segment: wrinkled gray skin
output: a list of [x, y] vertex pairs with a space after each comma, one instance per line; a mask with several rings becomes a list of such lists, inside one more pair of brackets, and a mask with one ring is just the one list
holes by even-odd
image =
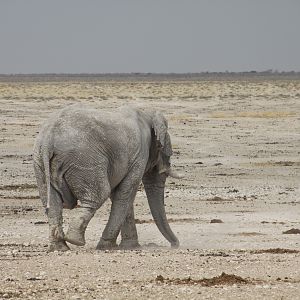
[[[167, 121], [161, 113], [153, 111], [146, 112], [130, 107], [123, 107], [114, 111], [101, 111], [78, 105], [71, 105], [52, 116], [44, 125], [37, 138], [34, 149], [34, 167], [41, 200], [46, 209], [49, 223], [49, 251], [57, 250], [62, 251], [69, 249], [66, 242], [81, 246], [85, 244], [85, 229], [98, 208], [110, 197], [112, 202], [110, 216], [96, 249], [109, 249], [117, 247], [116, 240], [121, 230], [121, 248], [133, 248], [139, 246], [134, 216], [133, 203], [139, 186], [142, 180], [146, 192], [151, 212], [157, 226], [165, 238], [170, 242], [172, 247], [179, 247], [179, 241], [172, 231], [167, 220], [164, 205], [164, 189], [167, 176], [180, 178], [170, 167], [170, 157], [172, 153], [170, 137], [167, 131]], [[76, 208], [76, 216], [70, 223], [68, 231], [65, 235], [62, 228], [62, 207], [73, 209], [77, 204], [78, 199], [81, 207]]]

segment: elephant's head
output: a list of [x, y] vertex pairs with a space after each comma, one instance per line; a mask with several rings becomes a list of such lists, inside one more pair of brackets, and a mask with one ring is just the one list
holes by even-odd
[[164, 191], [166, 179], [169, 176], [177, 178], [181, 178], [183, 177], [171, 169], [170, 162], [170, 158], [172, 154], [172, 149], [171, 140], [168, 131], [168, 125], [167, 121], [161, 113], [155, 112], [152, 116], [152, 126], [151, 130], [152, 138], [150, 150], [148, 171], [144, 174], [143, 181], [151, 212], [155, 222], [160, 231], [167, 240], [171, 243], [172, 247], [179, 247], [179, 241], [172, 231], [168, 223], [166, 216], [164, 204]]
[[152, 145], [151, 143], [149, 162], [149, 169], [151, 170], [156, 169], [160, 174], [164, 173], [168, 176], [179, 179], [183, 177], [183, 176], [179, 174], [175, 171], [171, 169], [170, 162], [170, 158], [173, 154], [170, 136], [168, 132], [168, 123], [164, 116], [159, 112], [154, 112], [152, 115], [151, 123]]

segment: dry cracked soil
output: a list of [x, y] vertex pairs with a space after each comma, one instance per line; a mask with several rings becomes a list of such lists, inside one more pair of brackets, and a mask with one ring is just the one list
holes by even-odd
[[[300, 78], [243, 77], [239, 78], [166, 78], [44, 77], [0, 77], [0, 299], [300, 299], [300, 189]], [[167, 179], [165, 204], [170, 224], [182, 244], [179, 249], [171, 249], [153, 223], [142, 185], [134, 202], [141, 249], [131, 250], [96, 251], [95, 247], [107, 220], [110, 207], [109, 201], [99, 210], [91, 222], [86, 233], [87, 244], [83, 247], [70, 246], [72, 251], [47, 253], [48, 224], [38, 196], [32, 165], [32, 149], [35, 137], [42, 123], [50, 113], [70, 104], [79, 102], [100, 108], [115, 108], [124, 104], [161, 110], [167, 117], [174, 150], [172, 161], [174, 168], [185, 176], [182, 180]], [[64, 211], [65, 228], [77, 209]]]

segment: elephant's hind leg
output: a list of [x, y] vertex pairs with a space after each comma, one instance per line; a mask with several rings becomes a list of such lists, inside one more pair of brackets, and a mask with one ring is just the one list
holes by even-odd
[[88, 225], [90, 221], [94, 215], [96, 211], [96, 208], [86, 207], [78, 207], [80, 208], [76, 208], [76, 215], [70, 224], [67, 232], [64, 238], [65, 240], [66, 241], [72, 244], [79, 246], [84, 246], [86, 242], [85, 239], [85, 232]]
[[62, 207], [63, 205], [61, 197], [59, 193], [51, 186], [50, 191], [50, 206], [48, 211], [49, 231], [49, 240], [50, 242], [49, 247], [49, 251], [65, 251], [69, 250], [69, 248], [66, 244], [64, 240], [64, 234], [62, 226], [63, 221], [62, 214]]
[[[110, 188], [108, 182], [102, 179], [100, 183], [95, 184], [96, 187], [90, 186], [82, 186], [81, 190], [77, 190], [77, 196], [80, 201], [80, 207], [76, 208], [76, 213], [74, 217], [71, 221], [67, 232], [64, 237], [65, 241], [78, 246], [84, 246], [86, 242], [85, 237], [85, 233], [87, 226], [99, 207], [105, 202], [109, 196], [110, 192]], [[79, 182], [77, 186], [81, 186]], [[88, 193], [85, 191], [89, 191]]]
[[[48, 214], [49, 226], [49, 251], [65, 251], [70, 250], [63, 239], [62, 220], [62, 202], [61, 197], [55, 189], [51, 185], [50, 190], [50, 206]], [[38, 162], [34, 161], [34, 169], [36, 177], [40, 198], [42, 202], [44, 208], [46, 209], [47, 203], [47, 187], [44, 170], [43, 169]]]
[[46, 181], [45, 174], [43, 169], [38, 162], [34, 161], [34, 170], [37, 183], [37, 185], [41, 201], [44, 208], [46, 209], [47, 203], [47, 186]]

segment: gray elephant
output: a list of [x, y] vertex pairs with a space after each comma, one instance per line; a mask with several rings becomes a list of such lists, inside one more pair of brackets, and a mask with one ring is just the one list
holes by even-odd
[[[125, 248], [139, 247], [134, 215], [133, 204], [139, 186], [142, 180], [145, 189], [152, 215], [157, 226], [165, 238], [170, 242], [172, 247], [179, 247], [179, 241], [172, 231], [167, 220], [164, 205], [164, 193], [165, 183], [168, 176], [180, 178], [178, 174], [170, 168], [170, 158], [172, 151], [170, 136], [167, 131], [168, 127], [166, 119], [160, 112], [152, 111], [144, 111], [126, 106], [113, 111], [99, 110], [76, 104], [69, 106], [51, 116], [42, 128], [36, 140], [34, 151], [34, 168], [40, 196], [47, 213], [49, 224], [49, 251], [64, 251], [69, 249], [66, 242], [80, 246], [85, 245], [85, 231], [89, 222], [99, 207], [110, 197], [112, 203], [109, 219], [96, 249], [109, 249], [117, 247], [116, 240], [121, 230], [121, 240], [120, 247]], [[62, 207], [72, 209], [77, 206], [77, 200], [81, 201], [80, 206], [76, 208], [76, 215], [70, 223], [67, 233], [65, 235], [62, 228]]]

